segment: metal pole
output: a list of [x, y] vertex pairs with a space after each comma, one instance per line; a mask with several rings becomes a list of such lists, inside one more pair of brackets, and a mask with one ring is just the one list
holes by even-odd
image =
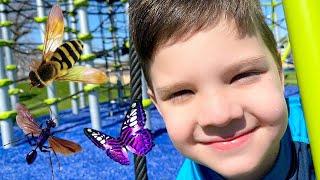
[[[16, 67], [15, 63], [14, 63], [11, 49], [7, 46], [5, 46], [3, 47], [4, 51], [5, 63], [8, 67], [8, 65], [12, 65]], [[7, 21], [7, 14], [4, 12], [6, 8], [5, 9], [5, 5], [1, 3], [0, 6], [0, 11], [1, 21], [3, 22]], [[17, 94], [14, 93], [10, 95], [11, 107], [13, 109], [15, 109], [15, 106], [18, 101], [18, 97]], [[15, 69], [11, 69], [13, 70], [7, 70], [7, 75], [9, 79], [13, 81], [16, 80], [16, 76], [17, 70]], [[2, 27], [2, 36], [4, 40], [10, 40], [8, 27]], [[12, 90], [16, 89], [16, 84], [14, 83], [10, 85], [9, 84], [9, 89], [13, 89]]]
[[[72, 113], [77, 115], [78, 113], [79, 115], [79, 111], [78, 100], [79, 99], [71, 97], [71, 105]], [[70, 94], [75, 94], [77, 91], [77, 87], [75, 82], [69, 82], [69, 88]], [[75, 38], [75, 35], [71, 35], [73, 34], [70, 32], [66, 32], [65, 34], [65, 38], [66, 40], [70, 40], [71, 38]], [[70, 6], [72, 5], [73, 7], [73, 3], [72, 0], [71, 1], [71, 2], [69, 1], [68, 5], [69, 11], [67, 12], [72, 12], [73, 9]], [[65, 18], [65, 21], [69, 28], [69, 26], [68, 19]], [[66, 17], [75, 18], [72, 16], [68, 16]]]
[[[3, 119], [5, 120], [1, 120], [1, 129], [2, 145], [7, 144], [9, 144], [3, 147], [4, 148], [6, 149], [11, 147], [14, 145], [8, 143], [12, 142], [13, 136], [13, 120], [11, 119]], [[1, 100], [0, 107], [0, 113], [2, 113], [10, 110], [10, 105], [8, 93], [8, 88], [7, 86], [4, 86], [0, 87], [0, 102]], [[3, 55], [3, 50], [1, 47], [0, 52], [0, 80], [6, 79], [5, 66]]]
[[[59, 123], [58, 116], [58, 109], [57, 104], [54, 104], [50, 105], [51, 114], [51, 118], [54, 119], [54, 120], [58, 127]], [[47, 93], [48, 99], [52, 99], [56, 97], [56, 89], [54, 83], [51, 83], [53, 84], [47, 86]], [[45, 11], [44, 7], [43, 2], [42, 0], [37, 0], [37, 9], [38, 17], [43, 18], [45, 15]], [[45, 23], [40, 23], [40, 29], [41, 29], [43, 33], [41, 33], [42, 41], [44, 42]]]
[[[77, 29], [76, 17], [73, 15], [68, 17], [70, 18], [70, 26], [72, 30], [76, 31]], [[80, 108], [84, 108], [86, 106], [86, 102], [85, 98], [84, 93], [79, 93], [79, 102]], [[74, 12], [75, 10], [74, 3], [73, 5], [74, 1], [75, 0], [68, 0], [69, 8], [69, 12]], [[83, 83], [77, 83], [78, 85], [78, 90], [81, 91], [85, 88], [84, 87]], [[72, 38], [76, 38], [76, 34], [74, 33], [72, 33]], [[78, 63], [81, 65], [85, 65], [85, 63], [81, 62]]]
[[[139, 60], [132, 42], [130, 39], [130, 49], [129, 53], [130, 65], [130, 77], [131, 95], [131, 99], [134, 100], [138, 99], [142, 99], [141, 78], [141, 68]], [[135, 173], [135, 179], [140, 180], [146, 180], [148, 179], [146, 157], [144, 156], [140, 156], [134, 155]], [[134, 0], [130, 0], [129, 3], [133, 1]]]
[[[98, 99], [98, 95], [97, 91], [93, 90], [88, 93], [89, 102], [90, 114], [91, 118], [92, 128], [99, 130], [101, 130], [100, 110]], [[79, 7], [78, 10], [79, 19], [80, 27], [80, 33], [83, 34], [87, 34], [91, 33], [89, 31], [86, 7]], [[84, 47], [83, 54], [91, 54], [91, 42], [90, 40], [86, 40], [85, 42], [84, 40]], [[93, 65], [92, 61], [86, 64], [92, 67]]]
[[320, 9], [319, 11], [320, 4], [320, 0], [284, 0], [283, 2], [288, 30], [297, 76], [300, 91], [302, 100], [303, 108], [307, 126], [315, 172], [317, 177], [320, 177], [320, 143], [319, 139], [320, 135], [320, 113], [318, 104], [320, 101], [320, 50]]

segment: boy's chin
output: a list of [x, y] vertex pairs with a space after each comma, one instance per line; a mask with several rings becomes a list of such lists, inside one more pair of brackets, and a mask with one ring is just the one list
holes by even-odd
[[216, 162], [212, 162], [212, 164], [208, 161], [206, 166], [211, 169], [215, 169], [216, 172], [224, 177], [228, 179], [261, 179], [261, 178], [263, 174], [262, 173], [258, 173], [259, 162], [255, 162], [251, 160], [244, 160], [240, 161], [236, 160], [232, 163], [222, 162], [218, 164]]

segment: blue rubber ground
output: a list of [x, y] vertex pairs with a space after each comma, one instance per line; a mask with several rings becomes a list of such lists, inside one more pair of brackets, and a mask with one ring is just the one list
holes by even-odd
[[[83, 134], [83, 127], [91, 127], [90, 122], [90, 114], [88, 108], [81, 110], [79, 115], [73, 115], [70, 110], [64, 111], [59, 114], [60, 120], [60, 126], [54, 129], [55, 136], [74, 141], [80, 144], [83, 148], [82, 152], [67, 157], [58, 155], [62, 170], [58, 171], [58, 160], [52, 155], [55, 179], [83, 179], [87, 180], [92, 179], [135, 179], [133, 157], [130, 153], [131, 164], [128, 166], [123, 166], [109, 159], [102, 150], [99, 149]], [[169, 138], [162, 119], [156, 109], [153, 106], [149, 109], [151, 118], [155, 145], [152, 150], [147, 155], [147, 161], [148, 175], [149, 179], [175, 179], [175, 178], [184, 158], [180, 153], [176, 151]], [[0, 149], [0, 179], [16, 180], [37, 179], [51, 179], [51, 171], [49, 161], [49, 157], [47, 153], [38, 152], [38, 156], [33, 164], [28, 165], [25, 160], [25, 155], [33, 149], [25, 140], [19, 142], [15, 147], [8, 149]], [[119, 135], [119, 130], [126, 111], [129, 104], [125, 104], [121, 105], [117, 104], [104, 103], [99, 107], [101, 108], [102, 130], [106, 133], [115, 137]], [[285, 96], [290, 96], [298, 93], [298, 88], [295, 86], [287, 86]], [[14, 129], [14, 134], [16, 138], [23, 137], [22, 130], [15, 126]], [[38, 119], [39, 123], [49, 118], [45, 116]], [[113, 112], [112, 117], [110, 112]]]

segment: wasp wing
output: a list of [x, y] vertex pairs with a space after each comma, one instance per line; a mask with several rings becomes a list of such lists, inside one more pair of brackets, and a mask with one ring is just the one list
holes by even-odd
[[55, 152], [65, 155], [68, 155], [76, 153], [82, 150], [81, 146], [78, 144], [68, 140], [62, 139], [52, 136], [48, 138], [49, 144], [50, 146], [54, 151]]
[[103, 84], [107, 82], [107, 77], [106, 73], [98, 69], [92, 68], [93, 67], [79, 66], [75, 66], [68, 70], [67, 74], [64, 75], [60, 77], [56, 78], [56, 80], [71, 81], [87, 83], [92, 84]]
[[54, 5], [51, 10], [49, 14], [48, 21], [47, 20], [45, 35], [43, 53], [44, 58], [43, 56], [44, 61], [48, 61], [52, 55], [55, 50], [61, 45], [63, 41], [64, 25], [63, 15], [62, 11], [58, 5]]
[[26, 134], [32, 134], [35, 136], [39, 136], [41, 132], [41, 128], [40, 127], [34, 119], [29, 111], [24, 105], [18, 103], [17, 102], [16, 107], [17, 112], [16, 121], [18, 125], [23, 131]]

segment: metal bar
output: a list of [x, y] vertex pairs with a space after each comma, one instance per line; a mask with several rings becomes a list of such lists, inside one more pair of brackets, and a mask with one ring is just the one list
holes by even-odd
[[320, 101], [320, 50], [320, 9], [319, 11], [320, 4], [320, 0], [284, 0], [283, 2], [286, 19], [288, 27], [288, 31], [297, 75], [298, 82], [302, 100], [303, 108], [307, 126], [311, 149], [314, 166], [317, 177], [320, 177], [320, 143], [319, 139], [320, 135], [320, 113], [318, 104]]

